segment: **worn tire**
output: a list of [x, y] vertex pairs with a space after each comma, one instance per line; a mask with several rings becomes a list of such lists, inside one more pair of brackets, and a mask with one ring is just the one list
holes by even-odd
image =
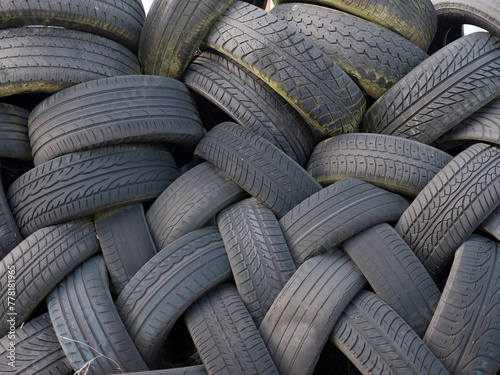
[[422, 49], [407, 39], [381, 26], [355, 16], [330, 8], [304, 3], [287, 3], [275, 6], [270, 13], [299, 31], [307, 37], [329, 57], [344, 70], [365, 93], [373, 98], [377, 99], [409, 72], [429, 56]]
[[479, 143], [471, 146], [459, 154], [431, 180], [428, 184], [414, 200], [395, 225], [395, 229], [414, 251], [432, 277], [436, 280], [452, 258], [454, 253], [472, 233], [493, 211], [500, 202], [500, 148]]
[[155, 199], [171, 183], [178, 177], [178, 170], [171, 155], [159, 149], [152, 149], [145, 146], [127, 146], [111, 146], [68, 154], [57, 158], [32, 169], [16, 180], [10, 187], [7, 193], [9, 204], [21, 232], [25, 237], [42, 227], [59, 223], [117, 206], [129, 203], [135, 203]]
[[62, 155], [77, 151], [110, 145], [137, 142], [159, 142], [179, 144], [186, 146], [194, 146], [204, 135], [203, 126], [196, 106], [187, 88], [180, 82], [169, 78], [143, 75], [131, 75], [99, 79], [76, 85], [61, 91], [42, 101], [30, 114], [28, 126], [34, 164], [39, 165]]
[[[231, 119], [247, 129], [258, 134], [278, 147], [301, 165], [305, 166], [316, 143], [309, 127], [298, 113], [290, 104], [259, 78], [247, 69], [225, 56], [208, 51], [205, 51], [191, 63], [181, 79], [187, 87], [218, 108]], [[199, 106], [201, 113], [205, 103], [199, 101]], [[211, 111], [210, 107], [205, 111]]]
[[1, 103], [0, 106], [0, 158], [13, 158], [27, 161], [31, 161], [32, 159], [30, 143], [28, 136], [28, 120], [30, 112], [20, 107]]
[[341, 135], [327, 139], [319, 143], [315, 148], [311, 156], [307, 169], [310, 174], [324, 187], [343, 179], [352, 177], [365, 181], [382, 188], [409, 197], [415, 197], [440, 170], [451, 160], [452, 156], [434, 147], [399, 137], [380, 134], [358, 133]]
[[21, 27], [0, 30], [0, 48], [3, 52], [0, 58], [0, 64], [4, 67], [2, 76], [0, 80], [0, 97], [22, 94], [43, 93], [53, 93], [75, 84], [111, 76], [131, 75], [139, 73], [139, 64], [136, 56], [124, 46], [103, 37], [79, 31], [60, 28], [30, 27]]
[[235, 123], [226, 122], [218, 125], [208, 132], [206, 136], [199, 142], [194, 152], [195, 156], [205, 159], [213, 164], [250, 194], [255, 197], [273, 211], [280, 218], [298, 204], [321, 189], [320, 185], [299, 165], [281, 150], [260, 136], [243, 128]]
[[364, 117], [361, 129], [364, 132], [389, 134], [415, 140], [424, 143], [431, 143], [463, 120], [498, 96], [500, 89], [500, 41], [487, 33], [480, 32], [467, 35], [448, 45], [432, 55], [409, 73], [369, 108]]
[[119, 370], [126, 372], [149, 370], [135, 347], [122, 322], [115, 307], [109, 289], [107, 270], [103, 258], [99, 256], [94, 256], [77, 268], [62, 282], [54, 290], [47, 298], [47, 305], [51, 320], [62, 347], [75, 371], [83, 371], [89, 374], [111, 374]]
[[68, 0], [64, 1], [46, 0], [11, 0], [0, 3], [0, 28], [11, 28], [34, 25], [54, 26], [77, 30], [99, 35], [123, 45], [135, 53], [138, 47], [141, 30], [145, 20], [145, 12], [142, 2], [138, 0], [124, 0], [117, 2], [110, 0]]
[[346, 73], [308, 39], [290, 26], [264, 10], [237, 0], [226, 12], [205, 38], [203, 47], [214, 49], [237, 61], [259, 77], [288, 101], [316, 131], [325, 136], [351, 132], [358, 128], [366, 103], [363, 93]]
[[496, 374], [500, 369], [500, 344], [498, 340], [498, 334], [500, 327], [500, 251], [498, 243], [478, 236], [472, 236], [457, 250], [451, 270], [433, 319], [424, 337], [424, 341], [430, 349], [441, 361], [451, 374], [460, 373], [473, 373]]

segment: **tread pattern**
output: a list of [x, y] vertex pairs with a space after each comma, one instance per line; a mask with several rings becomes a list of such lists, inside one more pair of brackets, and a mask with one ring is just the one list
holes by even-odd
[[[15, 276], [16, 294], [15, 299], [16, 321], [17, 327], [27, 320], [32, 312], [57, 285], [70, 273], [84, 261], [100, 250], [92, 220], [81, 220], [43, 228], [37, 231], [23, 241], [4, 258], [0, 261], [0, 312], [6, 316], [9, 311], [8, 295], [9, 287], [8, 270], [15, 269]], [[5, 320], [0, 322], [0, 336], [7, 335], [9, 326]]]
[[65, 88], [79, 83], [112, 76], [139, 74], [140, 70], [137, 58], [130, 50], [111, 40], [100, 36], [75, 30], [61, 28], [39, 27], [21, 27], [0, 30], [0, 48], [3, 52], [0, 58], [3, 73], [0, 82], [0, 97], [30, 93], [53, 93]]
[[432, 146], [399, 137], [382, 134], [357, 133], [336, 136], [320, 142], [313, 151], [308, 165], [307, 170], [323, 187], [346, 178], [353, 177], [405, 196], [415, 197], [444, 166], [452, 160], [452, 156]]
[[433, 319], [424, 337], [424, 341], [445, 366], [450, 373], [485, 373], [496, 374], [500, 369], [500, 344], [498, 340], [500, 329], [500, 249], [498, 243], [478, 236], [472, 236], [457, 250], [451, 271]]
[[204, 40], [204, 46], [218, 51], [237, 61], [263, 80], [287, 100], [304, 118], [314, 129], [325, 136], [351, 132], [357, 128], [361, 120], [366, 102], [362, 92], [347, 74], [307, 38], [282, 21], [260, 8], [237, 0], [225, 13]]
[[111, 146], [73, 153], [62, 156], [29, 170], [12, 184], [7, 193], [9, 204], [21, 232], [25, 237], [42, 227], [59, 223], [87, 215], [119, 205], [144, 201], [156, 198], [180, 174], [171, 155], [158, 149], [152, 149], [145, 146], [126, 146]]
[[109, 291], [108, 277], [104, 261], [101, 256], [94, 256], [72, 272], [47, 298], [47, 306], [53, 326], [63, 349], [74, 370], [86, 372], [93, 374], [106, 374], [120, 371], [143, 371], [148, 369], [129, 336], [114, 306], [112, 297]]
[[147, 222], [158, 251], [162, 249], [180, 237], [202, 227], [213, 219], [221, 211], [232, 204], [248, 197], [248, 193], [242, 189], [233, 181], [208, 162], [203, 162], [184, 173], [165, 189], [162, 193], [153, 203], [146, 213]]
[[15, 330], [15, 366], [9, 365], [10, 345], [11, 340], [9, 336], [5, 336], [0, 339], [0, 371], [2, 374], [21, 375], [70, 375], [74, 373], [68, 360], [59, 342], [48, 313], [45, 313], [25, 323], [22, 327]]
[[[219, 233], [215, 227], [205, 227], [191, 232], [166, 247], [143, 266], [126, 286], [115, 303], [121, 318], [140, 353], [150, 368], [154, 369], [158, 360], [159, 353], [164, 341], [174, 324], [191, 304], [202, 295], [214, 287], [226, 281], [232, 277], [231, 269], [223, 243]], [[193, 275], [197, 277], [187, 277]]]
[[195, 104], [186, 86], [180, 82], [169, 78], [143, 75], [130, 75], [99, 79], [72, 86], [53, 95], [41, 102], [32, 112], [29, 119], [29, 134], [35, 165], [39, 165], [61, 155], [85, 149], [94, 148], [115, 144], [137, 142], [165, 142], [179, 144], [186, 146], [194, 146], [204, 135], [203, 126]]
[[361, 291], [351, 302], [337, 322], [330, 339], [356, 366], [361, 372], [375, 375], [398, 374], [426, 374], [447, 375], [448, 373], [442, 364], [416, 334], [390, 306], [385, 303], [374, 294], [366, 291]]
[[211, 130], [207, 134], [198, 144], [194, 152], [195, 156], [205, 159], [213, 164], [232, 179], [250, 194], [258, 199], [274, 212], [280, 218], [300, 202], [321, 189], [320, 185], [305, 170], [282, 151], [260, 136], [245, 129], [234, 123], [227, 122], [218, 125]]
[[307, 37], [348, 74], [365, 93], [373, 98], [377, 99], [409, 72], [429, 56], [422, 49], [407, 39], [385, 28], [374, 23], [346, 13], [322, 6], [304, 3], [292, 3], [290, 4], [278, 4], [269, 12], [279, 19], [284, 21]]
[[[425, 51], [432, 41], [435, 35], [438, 24], [438, 19], [435, 9], [431, 0], [409, 0], [405, 1], [389, 0], [312, 0], [311, 3], [316, 3], [328, 7], [341, 10], [376, 23], [403, 36], [417, 45]], [[290, 2], [295, 2], [295, 0], [274, 0], [275, 4]]]
[[261, 136], [278, 147], [302, 166], [306, 165], [314, 147], [315, 141], [312, 133], [307, 124], [294, 108], [283, 98], [258, 77], [247, 69], [225, 56], [211, 52], [205, 51], [192, 62], [182, 77], [182, 81], [193, 91], [203, 96], [229, 115], [232, 119], [243, 127]]
[[463, 37], [435, 53], [414, 69], [383, 95], [365, 114], [361, 128], [363, 132], [390, 134], [426, 143], [431, 143], [480, 108], [497, 97], [500, 90], [500, 41], [487, 33], [474, 33]]
[[[0, 260], [2, 259], [14, 248], [22, 241], [22, 237], [17, 226], [17, 224], [13, 216], [4, 190], [2, 182], [0, 177]], [[1, 166], [1, 160], [0, 163]]]
[[295, 266], [278, 221], [272, 212], [254, 198], [241, 201], [231, 206], [220, 213], [217, 218], [217, 224], [226, 249], [237, 289], [244, 304], [258, 327], [269, 308], [283, 287], [296, 270]]
[[471, 146], [457, 156], [432, 179], [401, 216], [395, 226], [396, 230], [416, 254], [432, 277], [436, 279], [451, 259], [454, 253], [472, 233], [500, 203], [500, 150], [495, 147], [479, 143]]
[[361, 271], [376, 294], [386, 303], [421, 337], [425, 334], [441, 296], [439, 289], [414, 253], [389, 224], [383, 223], [374, 226], [360, 233], [345, 241], [339, 246], [353, 261]]
[[287, 283], [272, 305], [259, 328], [262, 337], [280, 374], [284, 375], [288, 374], [307, 375], [312, 373], [321, 351], [342, 312], [352, 299], [365, 285], [365, 278], [350, 259], [341, 250], [334, 249], [307, 260], [301, 265]]
[[0, 158], [13, 158], [28, 161], [32, 160], [30, 142], [28, 136], [28, 120], [30, 112], [18, 106], [0, 103]]
[[223, 284], [207, 293], [190, 306], [185, 315], [185, 321], [205, 366], [208, 374], [240, 374], [251, 375], [278, 374], [277, 370], [263, 341], [256, 326], [234, 286], [230, 284]]
[[42, 25], [63, 27], [67, 29], [73, 29], [93, 33], [112, 40], [125, 46], [133, 52], [137, 51], [141, 30], [145, 20], [145, 11], [142, 2], [138, 0], [123, 0], [119, 1], [107, 0], [68, 0], [64, 1], [36, 0], [7, 0], [0, 3], [0, 28], [12, 28], [31, 25]]
[[306, 259], [313, 257], [346, 240], [352, 236], [374, 225], [384, 222], [395, 222], [408, 207], [408, 203], [401, 197], [362, 181], [352, 178], [348, 178], [324, 188], [289, 211], [280, 221], [280, 225], [294, 261], [298, 265], [302, 264]]

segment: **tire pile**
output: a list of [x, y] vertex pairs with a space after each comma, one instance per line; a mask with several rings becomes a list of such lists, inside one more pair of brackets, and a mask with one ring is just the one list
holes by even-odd
[[[0, 373], [5, 374], [488, 374], [500, 374], [500, 30], [499, 8], [488, 0], [316, 0], [306, 4], [279, 0], [269, 13], [263, 1], [217, 0], [155, 0], [147, 16], [140, 0], [17, 0], [0, 2], [0, 149], [2, 188], [0, 192]], [[488, 31], [463, 35], [462, 25], [470, 22]]]

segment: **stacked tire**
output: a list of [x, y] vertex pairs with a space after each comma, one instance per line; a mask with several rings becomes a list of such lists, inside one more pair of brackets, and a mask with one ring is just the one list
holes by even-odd
[[[147, 16], [140, 0], [21, 0], [0, 3], [0, 154], [2, 183], [0, 193], [0, 372], [7, 374], [433, 374], [499, 374], [500, 359], [500, 13], [488, 1], [436, 0], [372, 1], [316, 0], [305, 3], [277, 0], [269, 12], [264, 1], [155, 0]], [[485, 30], [465, 35], [462, 24], [477, 25]]]

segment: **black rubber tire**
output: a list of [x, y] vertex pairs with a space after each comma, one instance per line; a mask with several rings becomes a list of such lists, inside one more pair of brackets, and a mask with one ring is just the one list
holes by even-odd
[[325, 136], [351, 132], [357, 128], [363, 115], [366, 103], [363, 93], [347, 74], [307, 38], [282, 21], [262, 9], [237, 0], [212, 29], [204, 41], [204, 48], [210, 48], [218, 51], [240, 63], [268, 84], [289, 102], [303, 117], [310, 126]]
[[[8, 335], [0, 339], [0, 373], [12, 375], [70, 375], [74, 373], [64, 352], [62, 349], [52, 325], [49, 315], [45, 313], [33, 319], [26, 323], [20, 328], [16, 329], [12, 337]], [[14, 343], [14, 360], [9, 359], [10, 354], [11, 342]]]
[[448, 375], [446, 369], [417, 335], [392, 308], [371, 292], [362, 291], [352, 300], [339, 319], [329, 339], [356, 365], [361, 373], [373, 375], [419, 374]]
[[145, 216], [143, 205], [139, 203], [100, 212], [94, 215], [95, 226], [103, 256], [107, 267], [114, 292], [118, 295], [139, 269], [157, 253], [157, 251], [148, 227]]
[[0, 158], [13, 158], [28, 161], [32, 161], [30, 142], [28, 136], [28, 120], [30, 112], [20, 107], [8, 104], [0, 103]]
[[234, 182], [211, 164], [207, 162], [203, 162], [184, 173], [165, 189], [162, 193], [153, 203], [146, 213], [147, 222], [157, 249], [159, 251], [182, 236], [202, 227], [213, 220], [218, 213], [230, 205], [248, 197], [248, 193], [242, 189]]
[[199, 48], [203, 40], [228, 8], [236, 0], [193, 0], [189, 1], [179, 0], [155, 0], [150, 9], [141, 33], [138, 55], [145, 74], [157, 75], [169, 77], [176, 79], [180, 78]]
[[408, 206], [407, 201], [399, 196], [357, 179], [348, 178], [331, 185], [323, 189], [302, 202], [284, 216], [279, 222], [295, 264], [300, 265], [306, 260], [317, 255], [342, 242], [354, 235], [374, 225], [384, 222], [396, 222]]
[[[477, 26], [487, 31], [494, 36], [500, 39], [500, 13], [496, 3], [486, 0], [433, 0], [438, 19], [438, 26], [435, 37], [432, 44], [428, 50], [432, 53], [436, 51], [463, 35], [461, 27], [466, 24]], [[456, 33], [457, 28], [461, 31]]]
[[500, 204], [493, 211], [484, 221], [482, 221], [478, 228], [478, 232], [485, 236], [489, 238], [495, 239], [500, 242]]
[[441, 361], [451, 374], [460, 373], [473, 373], [496, 374], [500, 369], [500, 343], [498, 339], [498, 334], [500, 327], [499, 313], [500, 309], [500, 248], [497, 242], [488, 240], [478, 236], [471, 236], [456, 252], [452, 268], [433, 319], [424, 337], [424, 341], [430, 349]]
[[11, 209], [22, 234], [25, 237], [42, 227], [59, 223], [121, 205], [152, 200], [161, 194], [166, 187], [178, 177], [178, 170], [171, 155], [159, 149], [152, 149], [145, 146], [111, 146], [72, 153], [59, 157], [30, 170], [15, 181], [8, 190], [7, 195]]
[[381, 26], [355, 16], [329, 8], [305, 3], [288, 3], [275, 6], [270, 13], [299, 31], [307, 37], [329, 57], [344, 70], [365, 93], [373, 98], [377, 99], [409, 72], [429, 56], [422, 49], [407, 39]]
[[217, 374], [235, 374], [256, 375], [273, 374], [278, 375], [278, 372], [263, 341], [257, 328], [236, 289], [232, 284], [223, 284], [204, 295], [191, 305], [185, 314], [185, 321], [208, 374], [212, 375]]
[[260, 136], [243, 128], [235, 123], [226, 122], [218, 125], [209, 131], [205, 137], [199, 142], [193, 154], [212, 163], [250, 194], [255, 197], [274, 212], [280, 218], [298, 204], [321, 189], [320, 185], [298, 164], [281, 150]]
[[22, 94], [43, 93], [53, 93], [70, 86], [80, 83], [106, 77], [138, 74], [140, 70], [137, 57], [125, 47], [111, 40], [95, 35], [75, 30], [70, 30], [62, 28], [40, 27], [21, 27], [0, 30], [0, 48], [3, 52], [0, 58], [0, 64], [4, 67], [2, 76], [0, 80], [0, 97]]
[[472, 233], [493, 211], [500, 202], [500, 148], [479, 143], [473, 145], [458, 155], [434, 177], [414, 200], [395, 225], [395, 229], [414, 251], [435, 281], [452, 258], [454, 253]]
[[414, 253], [389, 224], [383, 223], [374, 226], [356, 235], [344, 242], [339, 246], [353, 261], [363, 274], [377, 296], [384, 301], [421, 337], [425, 334], [441, 296], [439, 289]]
[[219, 233], [215, 227], [208, 227], [193, 231], [167, 246], [143, 266], [127, 285], [119, 296], [115, 303], [121, 318], [134, 342], [149, 368], [156, 369], [161, 348], [168, 334], [176, 322], [190, 305], [205, 293], [214, 287], [231, 279], [232, 275], [231, 270], [225, 249]]
[[[402, 1], [394, 0], [360, 0], [356, 1], [346, 0], [310, 0], [309, 2], [344, 11], [380, 25], [401, 35], [414, 43], [426, 51], [433, 39], [437, 28], [438, 21], [436, 12], [431, 0], [406, 0]], [[275, 4], [291, 2], [295, 2], [297, 0], [274, 0]]]
[[486, 33], [479, 32], [467, 35], [452, 43], [435, 53], [408, 74], [388, 91], [366, 112], [361, 128], [365, 132], [389, 134], [415, 140], [424, 143], [431, 143], [463, 120], [498, 96], [500, 89], [500, 41]]
[[176, 80], [163, 77], [140, 75], [132, 75], [99, 79], [76, 85], [56, 93], [40, 103], [30, 114], [28, 127], [34, 162], [36, 166], [62, 155], [77, 151], [110, 145], [137, 142], [163, 142], [180, 144], [184, 146], [194, 146], [204, 135], [203, 126], [193, 99], [185, 85]]
[[[22, 241], [22, 237], [11, 211], [3, 186], [1, 178], [0, 179], [0, 261], [14, 248]], [[1, 158], [0, 160], [0, 166], [2, 163]]]
[[220, 213], [217, 218], [217, 225], [224, 243], [232, 270], [237, 290], [250, 315], [258, 327], [273, 302], [281, 290], [296, 270], [295, 266], [278, 221], [272, 212], [254, 198], [241, 201], [231, 206]]
[[459, 124], [436, 140], [434, 143], [439, 149], [446, 150], [459, 146], [463, 147], [471, 143], [479, 142], [500, 145], [500, 97], [492, 101], [474, 113]]
[[126, 372], [131, 371], [143, 371], [148, 369], [127, 332], [114, 305], [109, 289], [107, 270], [102, 256], [94, 256], [85, 262], [71, 273], [47, 298], [47, 306], [53, 326], [63, 349], [74, 370], [90, 374], [111, 374], [119, 370]]
[[[43, 228], [34, 233], [22, 242], [7, 255], [0, 263], [0, 294], [1, 300], [0, 310], [3, 316], [7, 316], [14, 305], [16, 326], [20, 326], [23, 322], [27, 321], [31, 314], [57, 284], [83, 262], [99, 251], [99, 243], [97, 239], [93, 221], [89, 220], [75, 221], [59, 225]], [[7, 335], [10, 326], [5, 319], [0, 322], [0, 336]], [[11, 289], [7, 286], [15, 284], [15, 297], [9, 297]]]
[[123, 0], [118, 2], [110, 0], [68, 0], [64, 1], [46, 0], [7, 0], [0, 3], [0, 29], [34, 25], [55, 26], [78, 30], [99, 35], [112, 40], [123, 45], [135, 53], [137, 51], [141, 30], [145, 20], [145, 11], [141, 0]]
[[434, 147], [404, 138], [381, 134], [356, 133], [336, 136], [320, 142], [315, 148], [311, 156], [307, 170], [323, 187], [350, 177], [356, 178], [393, 192], [409, 197], [415, 197], [440, 170], [451, 160], [452, 156]]
[[[204, 365], [195, 365], [193, 366], [182, 367], [176, 368], [172, 368], [157, 370], [134, 372], [127, 373], [127, 375], [207, 375]], [[121, 375], [119, 372], [113, 375]]]
[[349, 302], [365, 286], [365, 278], [350, 259], [341, 250], [333, 249], [308, 260], [301, 265], [290, 279], [272, 305], [259, 328], [262, 337], [280, 374], [284, 375], [289, 374], [305, 375], [312, 374], [317, 361], [323, 348], [336, 322]]
[[[221, 110], [231, 119], [243, 127], [258, 134], [279, 148], [302, 166], [306, 165], [314, 147], [315, 141], [310, 129], [303, 119], [293, 107], [263, 81], [247, 69], [223, 55], [205, 51], [192, 62], [182, 77], [182, 81], [194, 92], [200, 95]], [[199, 103], [200, 111], [203, 103]]]

